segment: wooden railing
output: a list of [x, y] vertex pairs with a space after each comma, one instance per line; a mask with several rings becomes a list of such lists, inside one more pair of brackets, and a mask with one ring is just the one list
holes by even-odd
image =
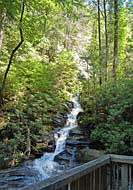
[[133, 190], [133, 156], [129, 156], [109, 155], [105, 155], [98, 159], [94, 160], [82, 165], [65, 172], [62, 174], [58, 176], [44, 180], [33, 185], [23, 188], [20, 189], [25, 190]]
[[115, 155], [111, 155], [111, 162], [110, 166], [111, 176], [110, 174], [111, 178], [111, 188], [109, 189], [114, 190], [133, 190], [133, 156], [127, 157], [129, 156], [121, 156]]

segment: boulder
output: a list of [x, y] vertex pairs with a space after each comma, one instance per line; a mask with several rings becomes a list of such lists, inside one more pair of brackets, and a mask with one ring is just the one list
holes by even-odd
[[88, 162], [97, 158], [104, 154], [104, 153], [105, 152], [94, 149], [91, 149], [87, 147], [83, 149], [77, 151], [76, 156], [77, 160], [82, 163]]

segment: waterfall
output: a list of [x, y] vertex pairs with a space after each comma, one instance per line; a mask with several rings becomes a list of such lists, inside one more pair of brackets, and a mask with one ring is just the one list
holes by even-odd
[[33, 166], [35, 170], [39, 171], [39, 173], [42, 179], [44, 179], [53, 175], [56, 173], [61, 172], [64, 168], [63, 166], [58, 164], [58, 163], [54, 161], [55, 156], [56, 156], [65, 150], [65, 147], [67, 138], [69, 135], [70, 130], [76, 127], [77, 127], [77, 117], [78, 113], [83, 111], [78, 101], [78, 96], [75, 96], [70, 100], [73, 104], [73, 108], [71, 112], [67, 115], [68, 117], [65, 127], [61, 129], [61, 130], [54, 134], [55, 141], [56, 143], [56, 147], [54, 152], [52, 153], [44, 153], [44, 154], [40, 159], [36, 159], [34, 162]]

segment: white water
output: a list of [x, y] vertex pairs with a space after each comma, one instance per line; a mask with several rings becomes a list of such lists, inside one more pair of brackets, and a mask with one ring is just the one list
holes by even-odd
[[34, 169], [38, 171], [40, 175], [41, 178], [44, 179], [49, 177], [60, 172], [64, 169], [63, 165], [59, 165], [58, 163], [54, 161], [55, 156], [57, 156], [57, 155], [65, 150], [66, 140], [69, 135], [70, 130], [76, 127], [77, 127], [77, 120], [76, 120], [78, 113], [83, 111], [78, 101], [78, 96], [74, 96], [70, 101], [72, 101], [74, 105], [72, 110], [71, 113], [67, 115], [68, 117], [65, 127], [61, 129], [58, 133], [55, 133], [54, 138], [55, 138], [56, 146], [55, 151], [52, 153], [44, 153], [44, 154], [40, 159], [36, 159], [33, 164]]

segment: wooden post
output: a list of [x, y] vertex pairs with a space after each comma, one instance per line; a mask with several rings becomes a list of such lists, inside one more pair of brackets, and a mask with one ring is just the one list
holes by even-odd
[[92, 171], [90, 174], [90, 189], [93, 190], [93, 180]]
[[131, 188], [132, 182], [132, 176], [131, 172], [132, 168], [131, 170], [131, 164], [129, 167], [129, 184], [130, 190], [132, 190], [132, 186]]
[[93, 172], [93, 190], [95, 190], [95, 180], [96, 182], [95, 173], [95, 169]]
[[91, 173], [87, 174], [86, 181], [86, 188], [87, 190], [91, 190], [90, 187], [90, 174]]
[[126, 164], [122, 164], [121, 171], [121, 178], [122, 186], [122, 190], [128, 190], [128, 165]]
[[[111, 180], [110, 175], [111, 177], [111, 168], [109, 164], [107, 167], [107, 190], [111, 190], [111, 185], [110, 187]], [[100, 188], [99, 190], [101, 190]]]
[[68, 190], [71, 190], [71, 184], [69, 182], [68, 186]]
[[99, 169], [99, 190], [103, 190], [101, 188], [101, 166]]
[[119, 190], [119, 165], [117, 163], [116, 168], [116, 189]]

